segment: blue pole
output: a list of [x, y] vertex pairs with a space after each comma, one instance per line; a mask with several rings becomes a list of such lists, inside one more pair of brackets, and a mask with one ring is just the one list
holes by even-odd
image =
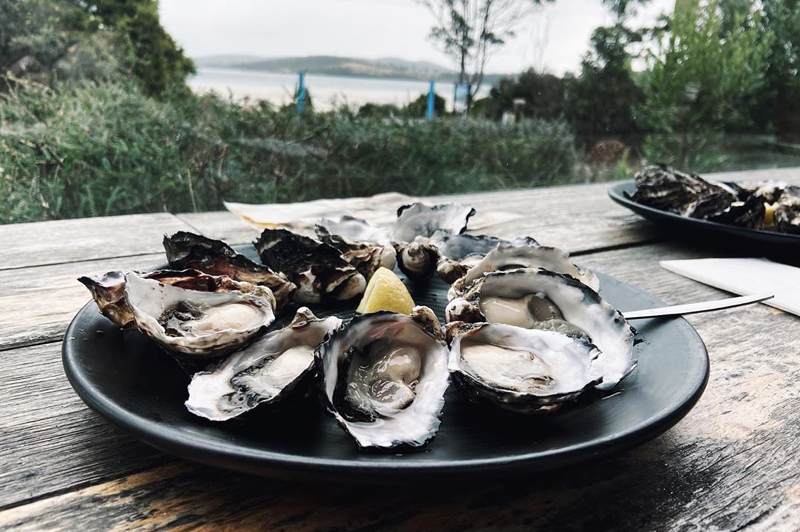
[[298, 73], [299, 77], [298, 90], [298, 99], [297, 104], [298, 114], [302, 114], [304, 109], [304, 105], [306, 97], [306, 91], [304, 81], [304, 72], [302, 71]]
[[427, 101], [427, 109], [426, 116], [428, 121], [432, 121], [434, 117], [435, 95], [435, 82], [432, 78], [430, 81], [429, 91]]

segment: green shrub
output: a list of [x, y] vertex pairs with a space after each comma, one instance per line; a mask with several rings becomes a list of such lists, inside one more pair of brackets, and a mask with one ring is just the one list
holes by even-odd
[[277, 109], [265, 103], [239, 104], [213, 95], [177, 97], [159, 100], [143, 95], [137, 84], [87, 83], [60, 86], [53, 90], [28, 83], [0, 95], [0, 223], [159, 211], [181, 212], [222, 209], [222, 200], [252, 202], [278, 202], [365, 195], [393, 191], [422, 195], [547, 185], [575, 180], [577, 163], [572, 134], [564, 123], [529, 119], [512, 126], [477, 120], [441, 119], [431, 123], [416, 119], [387, 121], [381, 118], [357, 117], [347, 110], [299, 115], [291, 108]]

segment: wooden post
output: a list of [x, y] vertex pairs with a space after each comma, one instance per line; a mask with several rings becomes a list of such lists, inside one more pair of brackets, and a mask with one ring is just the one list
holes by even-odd
[[306, 74], [302, 71], [298, 73], [299, 77], [298, 88], [297, 102], [297, 106], [298, 114], [302, 114], [304, 109], [304, 105], [306, 97], [306, 90], [304, 82], [304, 74]]
[[434, 116], [435, 102], [435, 82], [432, 78], [430, 81], [429, 91], [427, 101], [427, 109], [426, 116], [428, 121], [433, 121]]

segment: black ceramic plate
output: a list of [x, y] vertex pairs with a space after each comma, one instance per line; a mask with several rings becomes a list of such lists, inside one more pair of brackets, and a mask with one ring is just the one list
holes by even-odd
[[633, 179], [615, 184], [608, 189], [608, 194], [612, 200], [649, 220], [674, 231], [693, 237], [700, 236], [715, 238], [723, 238], [723, 242], [734, 243], [750, 242], [772, 250], [784, 250], [789, 246], [793, 246], [795, 250], [800, 244], [800, 235], [796, 235], [745, 228], [699, 219], [687, 217], [641, 204], [626, 197], [624, 193], [633, 194], [636, 189]]
[[[192, 415], [183, 407], [189, 378], [173, 360], [137, 331], [122, 331], [101, 315], [92, 301], [78, 313], [68, 329], [63, 345], [63, 361], [67, 376], [78, 394], [91, 408], [136, 437], [161, 450], [191, 460], [249, 473], [296, 478], [322, 478], [367, 482], [425, 478], [434, 480], [463, 476], [508, 476], [591, 460], [635, 446], [662, 433], [687, 414], [703, 392], [708, 376], [709, 364], [705, 347], [695, 330], [683, 319], [636, 321], [640, 343], [635, 347], [639, 365], [615, 393], [607, 396], [594, 395], [551, 415], [523, 418], [470, 404], [453, 384], [447, 392], [441, 427], [436, 437], [424, 449], [374, 453], [360, 452], [353, 441], [324, 412], [315, 398], [288, 405], [283, 412], [257, 413], [248, 419], [225, 423], [208, 422]], [[659, 300], [608, 276], [600, 275], [602, 295], [622, 311], [664, 305]], [[431, 306], [442, 318], [447, 286], [437, 280], [413, 290], [416, 302]], [[348, 310], [339, 310], [340, 317], [353, 313]]]

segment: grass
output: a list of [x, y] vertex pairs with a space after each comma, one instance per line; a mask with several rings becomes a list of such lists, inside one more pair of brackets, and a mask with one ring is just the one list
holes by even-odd
[[293, 108], [275, 108], [265, 103], [243, 104], [208, 95], [160, 101], [144, 96], [135, 86], [116, 83], [84, 84], [52, 90], [34, 85], [18, 87], [2, 95], [0, 119], [0, 223], [161, 211], [182, 212], [221, 209], [223, 200], [254, 202], [303, 201], [317, 198], [355, 196], [391, 191], [422, 195], [548, 185], [587, 179], [580, 172], [572, 135], [565, 123], [528, 120], [511, 127], [490, 121], [445, 119], [431, 123], [410, 119], [360, 118], [346, 110], [298, 116]]
[[[629, 177], [640, 163], [626, 150], [622, 162], [590, 166], [575, 148], [575, 139], [566, 122], [529, 119], [510, 125], [482, 119], [440, 119], [431, 123], [418, 119], [357, 116], [346, 109], [298, 116], [294, 107], [276, 108], [264, 102], [237, 102], [212, 95], [198, 96], [184, 93], [160, 101], [144, 95], [132, 82], [78, 83], [53, 89], [26, 82], [0, 94], [0, 223], [166, 211], [186, 212], [222, 209], [222, 200], [258, 203], [302, 201], [320, 198], [360, 196], [392, 191], [423, 195], [567, 184]], [[800, 165], [800, 152], [764, 140], [744, 137], [708, 139], [695, 152], [699, 172], [756, 167]], [[646, 154], [670, 163], [669, 143], [650, 142], [660, 150]]]

